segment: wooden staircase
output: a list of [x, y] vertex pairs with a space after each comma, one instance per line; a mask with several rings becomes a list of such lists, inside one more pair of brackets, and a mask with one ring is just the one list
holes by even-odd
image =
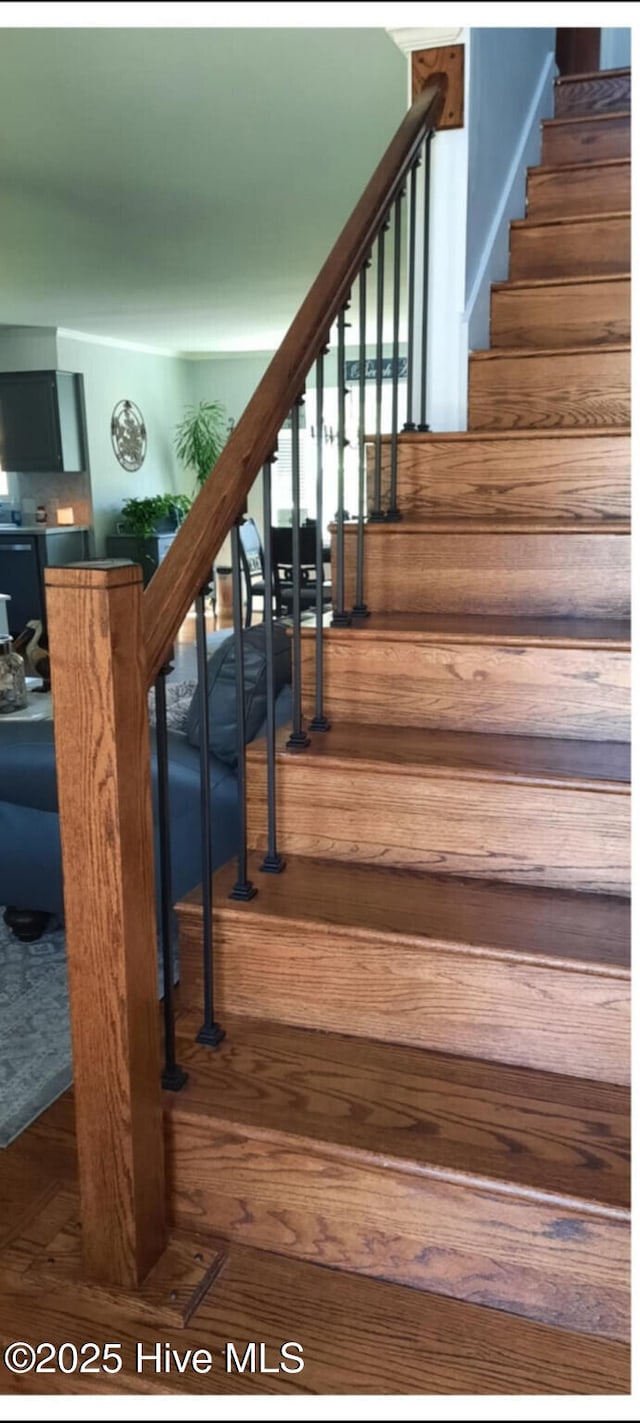
[[[191, 1073], [187, 1089], [166, 1101], [173, 1221], [247, 1245], [576, 1331], [618, 1340], [628, 1334], [628, 1182], [629, 216], [629, 75], [619, 72], [557, 80], [555, 118], [543, 123], [542, 166], [529, 170], [526, 219], [512, 224], [510, 279], [492, 289], [492, 349], [471, 355], [468, 433], [402, 435], [398, 455], [399, 523], [365, 526], [365, 591], [372, 617], [325, 635], [326, 708], [333, 728], [297, 755], [278, 745], [278, 827], [285, 874], [259, 874], [266, 833], [264, 748], [255, 744], [248, 753], [248, 823], [257, 898], [246, 905], [229, 900], [233, 868], [220, 870], [214, 886], [216, 1001], [228, 1038], [217, 1055], [192, 1042], [202, 983], [200, 891], [179, 904], [182, 968], [179, 1055]], [[303, 693], [306, 712], [314, 710], [313, 629], [303, 631]], [[346, 606], [355, 600], [355, 530], [346, 527]], [[383, 489], [389, 478], [389, 443], [383, 451]]]

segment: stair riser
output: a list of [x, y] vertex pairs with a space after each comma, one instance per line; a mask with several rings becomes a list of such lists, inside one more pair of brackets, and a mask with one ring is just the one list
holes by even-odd
[[[312, 922], [292, 926], [281, 920], [270, 923], [268, 939], [249, 928], [241, 910], [231, 914], [219, 905], [215, 917], [215, 996], [221, 1018], [234, 1013], [293, 1025], [529, 1067], [596, 1080], [625, 1084], [629, 1081], [630, 988], [628, 980], [520, 962], [426, 944], [420, 947], [361, 932], [356, 938], [336, 926], [328, 934]], [[181, 926], [181, 1007], [197, 1010], [202, 1002], [202, 930], [192, 923]]]
[[492, 359], [471, 359], [469, 375], [469, 425], [471, 429], [563, 428], [620, 426], [627, 427], [630, 421], [630, 384], [629, 355], [627, 351], [596, 350], [589, 352], [532, 355], [522, 358], [505, 356]]
[[534, 168], [529, 173], [527, 184], [527, 216], [534, 219], [561, 217], [591, 213], [628, 212], [631, 206], [630, 163], [625, 162], [610, 166], [584, 165], [574, 169], [543, 170]]
[[613, 72], [557, 84], [555, 88], [555, 117], [572, 116], [592, 113], [622, 112], [631, 108], [631, 77], [629, 72], [617, 73]]
[[596, 162], [612, 159], [628, 159], [630, 155], [630, 118], [623, 114], [620, 118], [604, 118], [600, 121], [587, 120], [583, 122], [572, 120], [565, 122], [543, 124], [542, 162], [544, 166], [563, 164]]
[[629, 1241], [627, 1222], [586, 1211], [481, 1188], [474, 1182], [461, 1183], [410, 1174], [393, 1166], [377, 1167], [344, 1151], [333, 1153], [247, 1133], [174, 1111], [167, 1125], [167, 1154], [170, 1170], [172, 1215], [175, 1226], [212, 1231], [236, 1242], [482, 1304], [582, 1332], [623, 1339], [628, 1331], [627, 1281]]
[[[329, 634], [325, 640], [324, 667], [325, 706], [330, 719], [340, 722], [433, 729], [616, 741], [629, 740], [630, 658], [625, 652], [568, 648], [506, 646], [420, 641], [358, 635], [357, 628], [346, 637]], [[302, 641], [303, 710], [310, 719], [313, 715], [315, 690], [315, 638], [305, 636]]]
[[[424, 442], [414, 439], [401, 441], [398, 448], [398, 503], [407, 518], [421, 519], [439, 515], [455, 518], [501, 516], [526, 518], [557, 515], [568, 518], [628, 517], [630, 505], [630, 439], [625, 436], [549, 435], [544, 438], [522, 437], [439, 442], [432, 438]], [[382, 446], [383, 489], [385, 508], [388, 502], [390, 474], [390, 445]], [[369, 456], [369, 507], [373, 507], [373, 461]]]
[[[364, 576], [365, 599], [373, 612], [417, 612], [538, 616], [627, 617], [629, 608], [629, 538], [621, 534], [519, 534], [403, 532], [402, 525], [366, 528]], [[345, 538], [345, 599], [347, 608], [355, 601], [356, 536], [352, 529]]]
[[[600, 789], [579, 790], [569, 785], [544, 786], [447, 776], [426, 776], [418, 765], [407, 775], [380, 767], [345, 762], [334, 764], [312, 758], [279, 757], [277, 781], [277, 807], [280, 851], [343, 860], [599, 893], [627, 894], [629, 879], [629, 796]], [[260, 759], [248, 759], [248, 841], [250, 849], [266, 850], [266, 800], [264, 767]]]
[[513, 226], [511, 230], [509, 275], [511, 280], [538, 279], [585, 275], [593, 276], [629, 272], [631, 265], [630, 219], [626, 217], [594, 218], [588, 221], [569, 224], [536, 225], [532, 220], [530, 226]]
[[612, 281], [599, 283], [573, 283], [569, 286], [532, 287], [524, 290], [499, 288], [492, 293], [491, 310], [491, 344], [495, 347], [519, 347], [563, 348], [590, 345], [625, 343], [630, 341], [630, 281]]

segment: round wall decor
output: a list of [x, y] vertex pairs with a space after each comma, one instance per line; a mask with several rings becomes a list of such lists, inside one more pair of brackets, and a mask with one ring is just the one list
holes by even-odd
[[147, 431], [142, 413], [135, 403], [124, 398], [116, 404], [111, 417], [111, 435], [113, 450], [121, 466], [129, 471], [138, 470], [143, 464], [147, 449]]

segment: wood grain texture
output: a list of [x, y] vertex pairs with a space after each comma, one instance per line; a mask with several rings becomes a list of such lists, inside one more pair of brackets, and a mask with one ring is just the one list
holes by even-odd
[[630, 160], [614, 160], [598, 164], [579, 164], [575, 166], [535, 167], [529, 169], [527, 179], [527, 216], [532, 219], [558, 217], [580, 214], [629, 211], [631, 204]]
[[[630, 437], [627, 431], [503, 431], [486, 434], [475, 432], [446, 435], [402, 435], [398, 447], [398, 500], [405, 517], [416, 521], [436, 516], [463, 517], [537, 517], [556, 514], [563, 518], [629, 517], [630, 502]], [[388, 496], [390, 473], [390, 443], [384, 441], [382, 449], [382, 473], [385, 501]], [[372, 508], [373, 462], [368, 461], [370, 502]]]
[[141, 1282], [165, 1248], [165, 1187], [161, 1106], [150, 757], [142, 619], [142, 573], [137, 567], [95, 569], [48, 569], [46, 576], [58, 787], [64, 878], [67, 947], [85, 1267], [88, 1277], [131, 1289]]
[[544, 121], [542, 127], [542, 152], [541, 161], [543, 166], [565, 164], [600, 162], [612, 159], [628, 159], [630, 155], [630, 117], [627, 112], [602, 116], [565, 118]]
[[554, 94], [556, 117], [625, 111], [631, 109], [631, 70], [625, 68], [584, 75], [566, 75], [556, 80]]
[[516, 284], [506, 283], [493, 287], [491, 301], [491, 342], [493, 347], [509, 347], [573, 348], [577, 346], [628, 343], [631, 335], [630, 276], [593, 279], [566, 279]]
[[[616, 618], [629, 616], [629, 538], [622, 532], [595, 532], [570, 531], [550, 533], [519, 532], [516, 524], [511, 532], [496, 519], [496, 533], [471, 531], [464, 533], [460, 522], [457, 532], [445, 532], [444, 521], [422, 525], [405, 521], [398, 525], [366, 525], [365, 536], [364, 590], [367, 603], [375, 612], [421, 612], [448, 614]], [[345, 587], [347, 607], [352, 606], [355, 598], [356, 525], [345, 528]]]
[[[571, 737], [586, 740], [623, 741], [629, 739], [630, 659], [628, 650], [587, 645], [585, 638], [569, 642], [553, 625], [564, 620], [549, 619], [539, 641], [529, 644], [524, 628], [518, 643], [469, 631], [469, 641], [447, 639], [447, 619], [410, 617], [406, 636], [400, 630], [406, 621], [401, 614], [377, 620], [375, 613], [364, 628], [326, 629], [324, 645], [324, 679], [325, 711], [332, 721], [524, 735]], [[303, 710], [310, 720], [315, 708], [315, 630], [305, 628], [302, 641]], [[483, 618], [470, 619], [466, 624], [483, 623]]]
[[[229, 901], [234, 876], [231, 865], [217, 873], [214, 887], [216, 999], [223, 1017], [240, 1014], [316, 1029], [621, 1083], [629, 1081], [629, 905], [621, 899], [522, 888], [290, 856], [285, 874], [260, 883], [260, 894], [247, 906]], [[202, 991], [202, 899], [196, 891], [180, 907], [181, 1005], [198, 1010]], [[252, 857], [251, 872], [259, 877], [258, 857]]]
[[631, 272], [631, 247], [630, 214], [614, 213], [601, 216], [551, 218], [540, 221], [531, 217], [511, 223], [510, 232], [510, 258], [509, 275], [511, 280], [536, 279], [584, 275], [588, 276]]
[[464, 127], [464, 44], [459, 44], [413, 51], [411, 55], [412, 95], [413, 101], [443, 73], [447, 78], [446, 102], [437, 126], [440, 130]]
[[611, 346], [594, 349], [585, 348], [572, 351], [479, 352], [471, 356], [469, 370], [469, 427], [473, 429], [630, 426], [630, 371], [628, 347]]
[[245, 506], [246, 497], [263, 464], [277, 446], [277, 436], [301, 390], [313, 361], [324, 347], [330, 327], [344, 303], [390, 205], [404, 181], [404, 175], [419, 152], [426, 133], [437, 125], [445, 100], [444, 80], [438, 79], [421, 92], [404, 119], [299, 310], [289, 330], [216, 463], [216, 480], [206, 482], [144, 594], [144, 624], [148, 685], [154, 681], [196, 594], [210, 576], [212, 564], [225, 536]]
[[[73, 1290], [43, 1289], [35, 1284], [32, 1273], [7, 1269], [3, 1255], [0, 1279], [0, 1343], [2, 1348], [18, 1337], [34, 1344], [46, 1338], [58, 1346], [68, 1341], [79, 1347], [90, 1337], [101, 1347], [114, 1338], [122, 1342], [123, 1370], [107, 1380], [110, 1394], [204, 1395], [219, 1394], [282, 1394], [459, 1393], [614, 1393], [628, 1390], [629, 1354], [624, 1344], [580, 1336], [488, 1309], [322, 1268], [214, 1239], [202, 1243], [223, 1251], [225, 1264], [185, 1330], [169, 1329], [122, 1306], [105, 1308], [103, 1300], [79, 1297]], [[223, 1368], [224, 1347], [231, 1338], [242, 1358], [247, 1340], [265, 1341], [267, 1366], [278, 1365], [281, 1344], [293, 1334], [303, 1344], [305, 1368], [301, 1374], [243, 1372], [229, 1376]], [[3, 1393], [89, 1395], [105, 1391], [101, 1376], [61, 1374], [13, 1376], [0, 1360], [0, 1383]], [[187, 1349], [207, 1349], [215, 1360], [211, 1373], [155, 1374], [149, 1362], [139, 1374], [135, 1368], [137, 1341], [150, 1354], [158, 1337], [177, 1350], [182, 1359]], [[44, 1212], [35, 1217], [26, 1233], [14, 1241], [14, 1253], [34, 1261], [56, 1231]], [[58, 1193], [51, 1205], [57, 1212], [78, 1210], [73, 1194]]]
[[168, 1105], [168, 1152], [176, 1185], [176, 1219], [195, 1228], [202, 1222], [237, 1241], [483, 1303], [580, 1330], [618, 1337], [625, 1335], [628, 1238], [627, 1098], [624, 1089], [296, 1029], [239, 1018], [232, 1023], [231, 1042], [212, 1060], [186, 1034], [180, 1045], [192, 1075], [186, 1091]]
[[[333, 728], [330, 736], [315, 736], [303, 757], [280, 751], [278, 759], [277, 800], [280, 852], [334, 859], [598, 893], [628, 894], [629, 854], [628, 747], [535, 738], [474, 736], [443, 732], [423, 733], [407, 728], [402, 732], [359, 725]], [[251, 849], [266, 850], [266, 789], [262, 752], [257, 748], [248, 755], [248, 843]]]

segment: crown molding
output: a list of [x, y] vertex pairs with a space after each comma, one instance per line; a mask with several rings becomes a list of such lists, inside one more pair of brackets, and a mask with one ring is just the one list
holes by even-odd
[[454, 28], [437, 28], [415, 27], [413, 28], [388, 28], [387, 32], [392, 40], [403, 53], [410, 54], [414, 51], [433, 48], [441, 48], [454, 43], [460, 43], [464, 32], [462, 27]]

